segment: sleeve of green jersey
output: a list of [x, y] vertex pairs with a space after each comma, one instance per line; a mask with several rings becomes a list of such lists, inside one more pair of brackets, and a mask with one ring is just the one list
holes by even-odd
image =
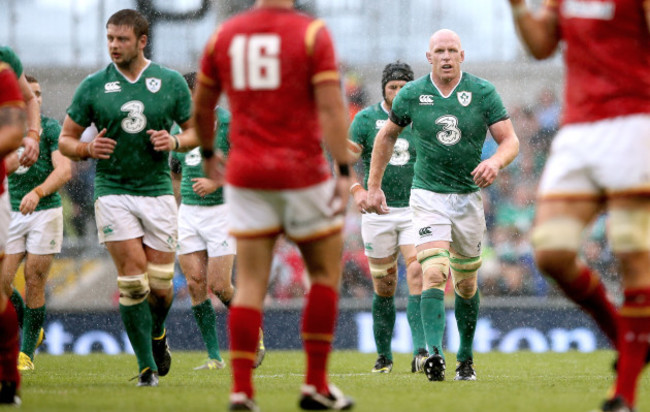
[[67, 110], [68, 116], [77, 124], [84, 127], [88, 127], [92, 123], [93, 115], [93, 110], [92, 105], [89, 99], [94, 95], [91, 89], [91, 82], [90, 77], [86, 77], [76, 90], [71, 103]]
[[501, 98], [492, 84], [489, 84], [485, 97], [483, 100], [485, 107], [484, 113], [486, 124], [490, 126], [498, 122], [509, 118], [509, 116]]
[[56, 120], [52, 119], [48, 119], [43, 125], [43, 134], [50, 153], [58, 150], [58, 138], [61, 132], [61, 126]]
[[364, 127], [364, 119], [363, 112], [358, 112], [355, 116], [350, 126], [349, 131], [349, 139], [365, 148], [367, 144], [367, 127]]
[[176, 104], [173, 115], [173, 119], [179, 125], [184, 123], [189, 120], [191, 116], [192, 104], [191, 93], [186, 82], [180, 73], [174, 71], [173, 79], [177, 97]]
[[401, 127], [405, 127], [411, 123], [411, 119], [409, 111], [409, 96], [408, 89], [409, 91], [408, 84], [401, 89], [397, 94], [393, 101], [391, 111], [389, 115], [390, 120], [396, 124]]
[[5, 47], [0, 47], [0, 61], [3, 61], [8, 64], [12, 69], [16, 75], [16, 77], [20, 77], [23, 73], [23, 67], [22, 63], [17, 55], [11, 47], [7, 46], [3, 46]]
[[228, 154], [230, 148], [229, 135], [231, 116], [230, 112], [218, 106], [217, 112], [218, 122], [218, 127], [216, 135], [216, 140], [217, 148], [223, 152], [225, 156]]

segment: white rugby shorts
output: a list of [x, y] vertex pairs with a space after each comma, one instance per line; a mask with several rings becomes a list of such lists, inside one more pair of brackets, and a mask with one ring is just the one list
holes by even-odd
[[342, 215], [334, 215], [333, 211], [336, 205], [329, 204], [334, 192], [334, 181], [331, 179], [304, 189], [284, 190], [260, 190], [243, 188], [226, 185], [225, 190], [226, 203], [229, 207], [229, 226], [230, 234], [239, 239], [273, 236], [283, 232], [293, 241], [298, 243], [326, 237], [341, 230], [344, 220]]
[[178, 217], [179, 254], [182, 255], [203, 250], [207, 250], [208, 257], [216, 257], [228, 255], [234, 255], [236, 252], [236, 247], [235, 239], [228, 235], [228, 208], [226, 204], [211, 206], [202, 206], [181, 204], [179, 208]]
[[449, 241], [452, 249], [463, 256], [470, 257], [480, 256], [484, 237], [486, 233], [486, 224], [482, 196], [480, 191], [464, 194], [443, 194], [421, 189], [412, 189], [410, 199], [410, 205], [413, 211], [414, 230], [416, 238], [416, 246], [435, 241]]
[[365, 255], [371, 258], [383, 258], [392, 256], [399, 251], [399, 245], [415, 245], [415, 233], [413, 229], [413, 213], [409, 207], [402, 207], [400, 208], [389, 208], [389, 213], [385, 215], [379, 215], [372, 213], [362, 214], [361, 219], [361, 232], [364, 245]]
[[63, 235], [63, 214], [62, 207], [40, 210], [24, 216], [21, 212], [11, 211], [11, 221], [9, 227], [7, 241], [5, 251], [6, 254], [17, 254], [25, 252], [38, 255], [46, 255], [59, 253], [61, 250]]
[[173, 195], [166, 195], [154, 197], [126, 195], [106, 195], [98, 198], [95, 202], [95, 215], [99, 241], [101, 244], [111, 241], [119, 241], [143, 237], [144, 244], [156, 250], [164, 252], [175, 252], [177, 248], [177, 206]]
[[11, 219], [10, 215], [11, 209], [9, 195], [5, 179], [5, 183], [0, 183], [4, 185], [5, 190], [0, 196], [0, 254], [5, 252], [6, 245], [7, 243], [8, 231], [10, 224]]

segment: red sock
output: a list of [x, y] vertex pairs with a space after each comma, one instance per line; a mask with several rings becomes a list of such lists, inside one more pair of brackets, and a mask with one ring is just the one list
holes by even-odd
[[644, 366], [650, 339], [650, 289], [625, 290], [625, 299], [620, 311], [620, 329], [618, 345], [619, 356], [616, 383], [616, 395], [621, 395], [630, 406], [634, 406], [636, 390], [639, 377]]
[[586, 267], [581, 267], [579, 276], [570, 282], [565, 282], [560, 279], [555, 279], [558, 285], [568, 298], [575, 302], [586, 312], [593, 318], [600, 328], [609, 339], [613, 347], [617, 347], [617, 341], [618, 315], [615, 307], [608, 298], [604, 286], [599, 277]]
[[7, 381], [16, 382], [18, 387], [20, 383], [20, 375], [17, 368], [17, 362], [19, 351], [19, 332], [17, 315], [14, 307], [12, 303], [8, 300], [5, 310], [0, 313], [0, 381]]
[[262, 315], [259, 310], [245, 307], [239, 307], [231, 306], [229, 313], [230, 348], [231, 364], [233, 376], [233, 384], [232, 393], [244, 392], [249, 398], [253, 398], [252, 371], [259, 339], [259, 332], [262, 322]]
[[303, 315], [302, 334], [304, 346], [307, 358], [306, 384], [315, 386], [318, 392], [327, 393], [327, 363], [332, 343], [337, 316], [338, 293], [333, 288], [318, 284], [314, 284], [309, 292]]

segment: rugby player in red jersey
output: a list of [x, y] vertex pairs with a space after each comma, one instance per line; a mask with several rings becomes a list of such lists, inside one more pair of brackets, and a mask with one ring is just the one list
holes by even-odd
[[[538, 265], [567, 295], [593, 317], [618, 350], [617, 377], [613, 396], [603, 404], [602, 411], [631, 411], [634, 405], [637, 383], [648, 354], [650, 329], [650, 161], [650, 16], [650, 2], [642, 0], [547, 0], [536, 16], [529, 13], [524, 0], [510, 0], [516, 26], [526, 47], [536, 59], [550, 57], [563, 41], [566, 72], [565, 103], [561, 129], [555, 140], [539, 186], [533, 241]], [[608, 238], [610, 246], [620, 263], [624, 300], [618, 312], [608, 299], [600, 279], [576, 258], [584, 228], [602, 211], [608, 212]]]
[[[237, 287], [229, 315], [232, 366], [234, 383], [230, 397], [230, 410], [258, 410], [253, 398], [252, 369], [262, 318], [263, 301], [267, 290], [274, 243], [282, 232], [298, 245], [305, 260], [312, 286], [307, 296], [302, 325], [302, 336], [307, 357], [307, 370], [299, 405], [303, 409], [350, 409], [354, 404], [327, 380], [327, 363], [335, 330], [341, 263], [343, 214], [347, 204], [349, 181], [347, 142], [347, 114], [343, 101], [332, 40], [322, 21], [295, 11], [293, 0], [258, 0], [252, 10], [231, 18], [215, 31], [204, 50], [194, 102], [194, 123], [201, 141], [208, 174], [212, 178], [219, 178], [218, 161], [213, 152], [214, 108], [221, 94], [227, 94], [232, 115], [231, 142], [226, 175], [225, 194], [230, 213], [230, 231], [237, 239]], [[338, 166], [338, 178], [333, 180], [322, 147], [322, 138]]]

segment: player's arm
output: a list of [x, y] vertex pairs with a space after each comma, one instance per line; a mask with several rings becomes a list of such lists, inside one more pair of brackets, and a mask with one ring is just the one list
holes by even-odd
[[21, 165], [28, 167], [32, 165], [37, 161], [39, 153], [39, 146], [41, 125], [40, 112], [40, 108], [37, 100], [23, 72], [18, 79], [18, 83], [24, 100], [26, 105], [27, 115], [27, 133], [22, 143], [25, 149], [22, 156], [19, 160]]
[[100, 159], [109, 159], [115, 148], [117, 141], [113, 139], [106, 137], [106, 129], [102, 129], [90, 142], [81, 142], [80, 138], [86, 127], [79, 125], [67, 115], [64, 121], [58, 143], [60, 153], [75, 161], [91, 158]]
[[350, 164], [352, 163], [349, 155], [347, 143], [348, 139], [348, 118], [340, 88], [337, 82], [328, 81], [314, 85], [314, 93], [319, 121], [321, 126], [325, 144], [339, 169], [336, 185], [335, 194], [332, 202], [340, 200], [338, 207], [336, 207], [335, 213], [344, 213], [348, 202], [350, 183]]
[[2, 106], [0, 109], [0, 158], [7, 156], [10, 153], [16, 150], [21, 145], [25, 129], [26, 112], [23, 108], [12, 106]]
[[385, 196], [381, 188], [383, 176], [387, 165], [392, 155], [394, 146], [397, 139], [404, 127], [398, 125], [391, 120], [393, 119], [388, 119], [375, 138], [371, 158], [370, 170], [368, 172], [368, 206], [365, 211], [380, 214], [384, 214], [388, 213]]
[[51, 158], [54, 169], [43, 182], [24, 196], [19, 207], [20, 212], [25, 215], [33, 212], [36, 208], [41, 198], [56, 192], [66, 183], [71, 179], [71, 163], [69, 159], [61, 154], [59, 150], [54, 150], [51, 155]]
[[643, 5], [645, 13], [646, 22], [649, 33], [650, 31], [650, 1], [648, 0], [647, 0], [643, 2]]
[[201, 148], [201, 152], [204, 159], [204, 168], [206, 176], [219, 182], [223, 181], [223, 176], [224, 172], [222, 162], [214, 153], [215, 115], [214, 110], [220, 96], [220, 89], [210, 87], [199, 81], [195, 87], [193, 98], [194, 104], [192, 123]]
[[557, 48], [560, 39], [558, 31], [558, 21], [557, 10], [545, 4], [534, 16], [526, 5], [526, 0], [509, 0], [513, 15], [514, 22], [518, 32], [524, 44], [530, 53], [537, 59], [544, 59], [551, 56]]
[[498, 147], [494, 155], [480, 163], [471, 173], [475, 182], [479, 187], [484, 188], [492, 184], [500, 171], [514, 160], [519, 151], [519, 142], [510, 119], [506, 119], [493, 124], [489, 128], [490, 132], [492, 136], [497, 143]]

